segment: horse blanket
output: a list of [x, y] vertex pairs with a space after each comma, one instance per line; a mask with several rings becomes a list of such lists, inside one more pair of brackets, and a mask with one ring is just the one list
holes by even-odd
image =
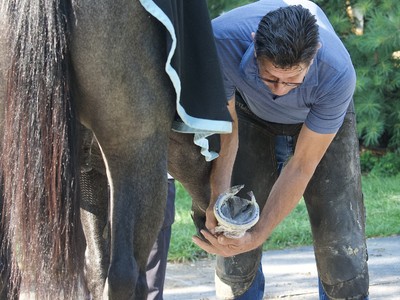
[[231, 120], [223, 87], [222, 75], [219, 67], [219, 63], [206, 2], [197, 0], [140, 0], [143, 7], [164, 25], [167, 30], [167, 58], [165, 69], [170, 78], [176, 93], [176, 115], [172, 130], [185, 133], [194, 133], [194, 143], [201, 147], [201, 152], [208, 162], [217, 157], [218, 146], [210, 148], [208, 137], [217, 133], [231, 133]]

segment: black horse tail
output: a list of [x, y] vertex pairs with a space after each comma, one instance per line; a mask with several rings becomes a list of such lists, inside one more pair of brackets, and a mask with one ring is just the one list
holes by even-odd
[[20, 273], [23, 286], [30, 290], [35, 290], [37, 299], [75, 299], [81, 282], [82, 256], [79, 230], [80, 226], [78, 195], [78, 179], [77, 162], [78, 146], [76, 140], [77, 129], [76, 120], [70, 89], [70, 60], [68, 46], [69, 21], [68, 17], [72, 12], [71, 0], [4, 0], [2, 8], [9, 22], [8, 34], [11, 54], [10, 67], [8, 75], [2, 155], [1, 159], [2, 175], [4, 183], [4, 222], [7, 226], [7, 236], [14, 258], [13, 270], [14, 280], [18, 282]]

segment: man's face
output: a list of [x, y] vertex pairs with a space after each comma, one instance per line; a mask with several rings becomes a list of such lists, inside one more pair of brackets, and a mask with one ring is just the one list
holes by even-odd
[[302, 84], [307, 73], [309, 68], [309, 66], [302, 64], [297, 65], [287, 69], [283, 69], [275, 66], [270, 61], [266, 59], [261, 58], [257, 60], [259, 72], [259, 77], [268, 87], [274, 95], [281, 96], [286, 94], [291, 90], [296, 88]]

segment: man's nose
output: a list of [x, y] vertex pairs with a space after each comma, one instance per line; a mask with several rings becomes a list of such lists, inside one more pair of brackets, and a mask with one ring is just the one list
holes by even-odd
[[273, 86], [273, 93], [279, 96], [281, 96], [287, 93], [288, 91], [287, 86], [279, 82], [278, 83], [274, 83]]

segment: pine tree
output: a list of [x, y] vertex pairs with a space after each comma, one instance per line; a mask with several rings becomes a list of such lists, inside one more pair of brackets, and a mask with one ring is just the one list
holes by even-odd
[[207, 2], [210, 13], [211, 18], [214, 18], [220, 15], [221, 13], [226, 12], [236, 7], [238, 7], [252, 2], [256, 2], [253, 0], [208, 0]]
[[357, 74], [357, 85], [354, 97], [358, 122], [358, 132], [362, 143], [366, 146], [373, 146], [388, 147], [397, 152], [400, 146], [400, 2], [393, 0], [374, 1], [370, 0], [348, 1], [328, 1], [314, 1], [323, 8], [351, 55]]

